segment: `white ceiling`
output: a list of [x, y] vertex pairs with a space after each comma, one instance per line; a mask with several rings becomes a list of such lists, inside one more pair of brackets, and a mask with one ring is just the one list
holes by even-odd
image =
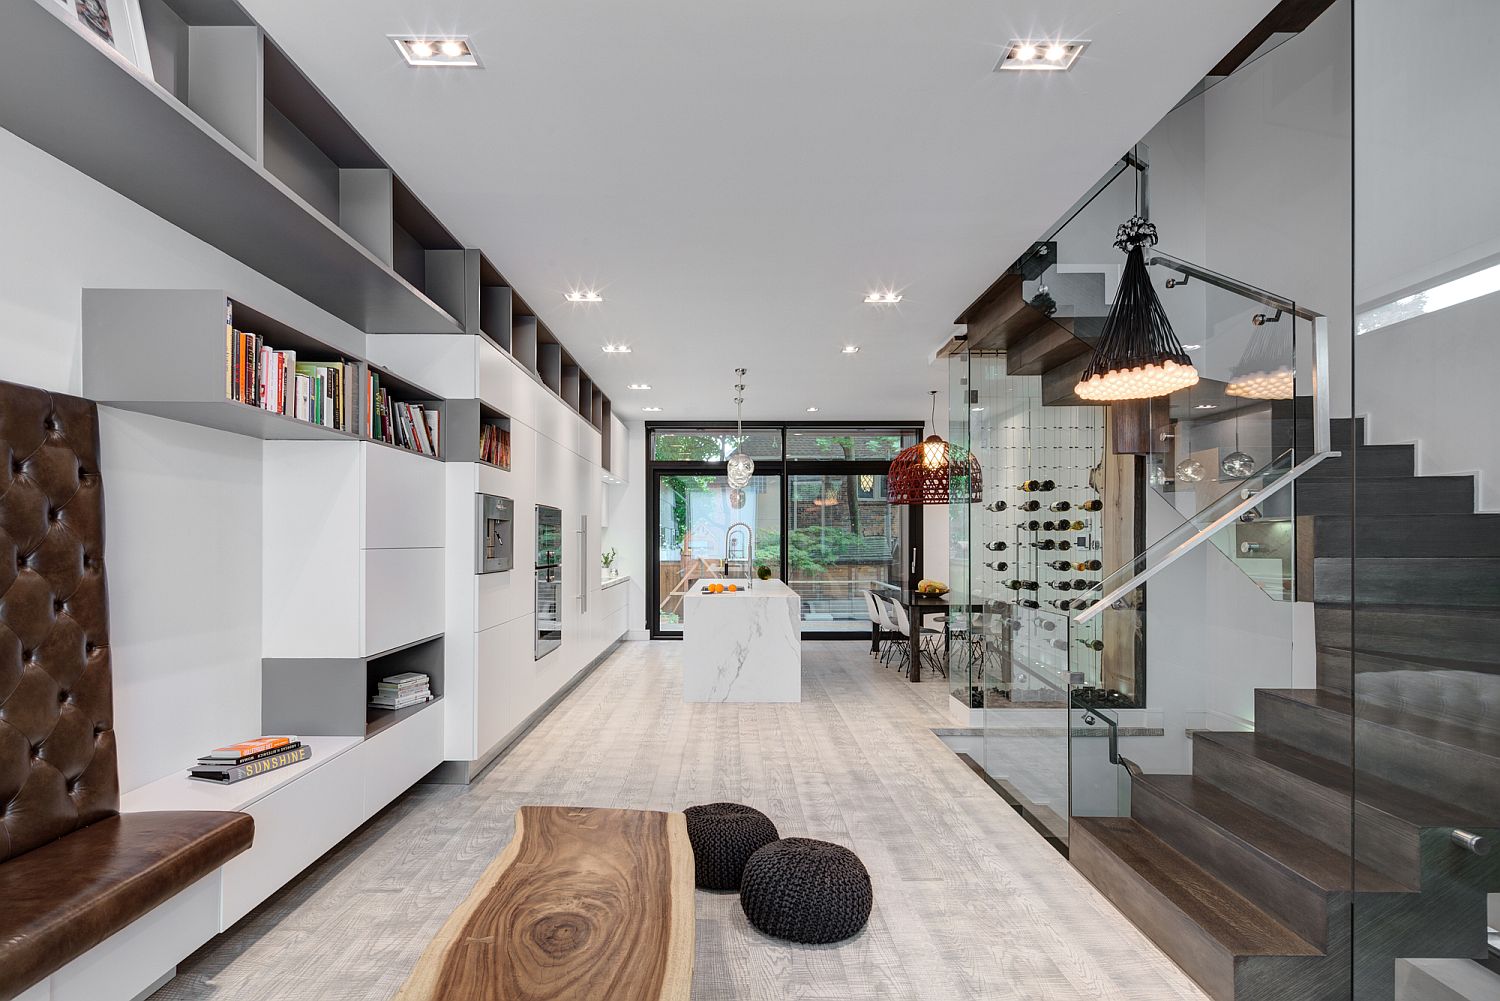
[[[953, 333], [952, 320], [1273, 6], [1272, 0], [944, 0], [934, 3], [888, 0], [661, 0], [657, 2], [440, 0], [242, 0], [251, 13], [466, 245], [481, 247], [612, 398], [621, 418], [703, 419], [733, 416], [733, 367], [747, 367], [746, 419], [798, 418], [813, 404], [823, 419], [926, 418], [928, 389], [943, 385], [946, 368], [929, 365], [933, 349]], [[1009, 38], [1056, 35], [1093, 42], [1070, 73], [992, 73]], [[466, 33], [484, 70], [409, 69], [386, 35]], [[607, 296], [603, 305], [569, 305], [562, 295], [573, 286], [596, 286]], [[903, 291], [899, 307], [864, 306], [866, 291], [889, 286]], [[600, 347], [611, 340], [629, 344], [632, 354], [606, 357]], [[625, 389], [631, 382], [649, 382], [649, 394]]]

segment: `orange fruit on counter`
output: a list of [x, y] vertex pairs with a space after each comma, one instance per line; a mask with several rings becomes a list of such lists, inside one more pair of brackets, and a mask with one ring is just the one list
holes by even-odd
[[727, 590], [732, 593], [738, 591], [737, 585], [731, 584], [727, 586]]

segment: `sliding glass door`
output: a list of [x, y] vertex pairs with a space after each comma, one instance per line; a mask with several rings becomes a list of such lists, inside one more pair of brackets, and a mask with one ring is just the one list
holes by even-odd
[[[693, 580], [708, 577], [750, 577], [763, 567], [801, 594], [804, 636], [868, 636], [869, 626], [863, 592], [874, 586], [912, 586], [920, 563], [919, 510], [887, 504], [886, 475], [891, 457], [918, 438], [919, 427], [878, 428], [747, 426], [739, 438], [730, 429], [672, 426], [649, 427], [647, 506], [655, 554], [648, 582], [652, 635], [666, 638], [682, 633], [683, 596]], [[744, 491], [730, 490], [723, 463], [738, 448], [754, 458], [757, 473]]]
[[876, 585], [903, 586], [909, 574], [909, 551], [906, 538], [907, 509], [886, 504], [885, 473], [796, 474], [789, 476], [789, 505], [786, 544], [789, 584], [804, 598], [804, 627], [819, 630], [870, 632], [863, 592]]
[[774, 575], [780, 577], [781, 477], [756, 475], [744, 491], [733, 491], [722, 474], [658, 472], [656, 476], [657, 537], [656, 574], [658, 601], [657, 631], [674, 634], [681, 631], [683, 594], [694, 579], [709, 577], [749, 577], [761, 566], [768, 566]]

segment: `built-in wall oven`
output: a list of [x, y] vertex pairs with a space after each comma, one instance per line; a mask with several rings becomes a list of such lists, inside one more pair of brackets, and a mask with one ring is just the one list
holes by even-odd
[[562, 524], [562, 512], [556, 508], [538, 504], [536, 508], [535, 608], [535, 639], [534, 658], [539, 659], [561, 646], [563, 621]]

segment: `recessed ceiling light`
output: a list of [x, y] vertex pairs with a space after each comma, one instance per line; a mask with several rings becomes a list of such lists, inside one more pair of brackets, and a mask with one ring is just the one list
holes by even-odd
[[1202, 403], [1194, 406], [1194, 410], [1211, 410], [1219, 408], [1214, 404]]
[[643, 412], [661, 412], [662, 408], [654, 406], [647, 406], [642, 408]]
[[877, 304], [886, 305], [895, 304], [901, 302], [903, 298], [901, 293], [892, 291], [878, 291], [868, 293], [864, 299], [865, 304]]
[[388, 36], [409, 65], [417, 67], [436, 67], [479, 68], [481, 64], [467, 37], [462, 35], [440, 36], [404, 36], [393, 35]]
[[806, 412], [811, 413], [815, 413], [819, 411], [819, 408], [816, 406], [810, 406], [806, 408]]
[[971, 406], [971, 412], [982, 412], [986, 409], [982, 406]]
[[1184, 344], [1182, 346], [1185, 351], [1189, 351], [1200, 350], [1203, 346], [1199, 344]]
[[565, 293], [565, 299], [570, 302], [577, 303], [600, 303], [604, 301], [602, 294], [595, 290], [591, 289], [573, 290]]
[[860, 351], [860, 347], [856, 345], [845, 345], [842, 349], [842, 353], [846, 355], [852, 355], [857, 353]]
[[616, 354], [630, 354], [632, 350], [628, 345], [610, 343], [603, 346], [602, 349], [605, 353]]
[[634, 383], [628, 385], [627, 388], [631, 390], [649, 390], [652, 388], [650, 384], [642, 383]]
[[1064, 71], [1070, 69], [1089, 42], [1084, 40], [1014, 39], [1006, 46], [1005, 52], [995, 67], [996, 71]]

